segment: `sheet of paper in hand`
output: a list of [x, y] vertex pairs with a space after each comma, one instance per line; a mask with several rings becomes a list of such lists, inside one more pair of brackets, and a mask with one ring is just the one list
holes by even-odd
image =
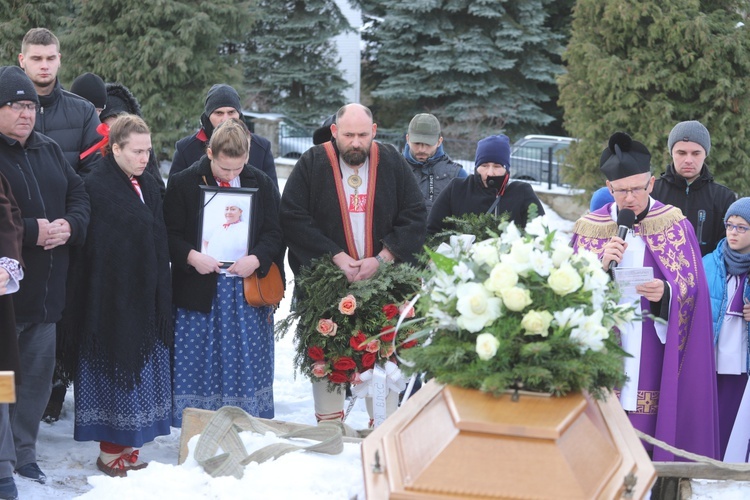
[[619, 287], [620, 291], [623, 296], [632, 295], [636, 295], [636, 286], [652, 281], [654, 279], [652, 267], [616, 267], [614, 270], [614, 277], [615, 281]]

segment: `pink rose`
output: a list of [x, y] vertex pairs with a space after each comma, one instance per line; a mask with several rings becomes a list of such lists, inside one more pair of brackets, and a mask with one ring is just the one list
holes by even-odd
[[395, 350], [394, 346], [391, 344], [382, 348], [380, 352], [380, 356], [383, 358], [388, 358], [393, 354]]
[[337, 331], [338, 325], [330, 319], [321, 319], [318, 324], [316, 330], [320, 333], [325, 336], [335, 336]]
[[405, 316], [405, 318], [412, 318], [416, 315], [415, 314], [414, 308], [410, 306], [408, 302], [406, 302], [399, 307], [399, 313], [402, 315], [405, 309], [407, 312]]
[[368, 352], [373, 353], [377, 352], [380, 348], [380, 341], [376, 339], [371, 341], [366, 345], [365, 350]]
[[326, 374], [326, 363], [322, 361], [318, 361], [314, 363], [313, 362], [312, 372], [315, 377], [321, 378], [325, 376]]
[[350, 294], [343, 298], [342, 298], [338, 306], [338, 311], [345, 315], [353, 315], [356, 309], [357, 305], [355, 297]]

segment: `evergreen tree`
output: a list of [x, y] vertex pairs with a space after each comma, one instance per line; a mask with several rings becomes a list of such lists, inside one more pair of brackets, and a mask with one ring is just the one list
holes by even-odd
[[331, 38], [350, 29], [349, 24], [333, 0], [261, 0], [258, 8], [264, 13], [248, 34], [243, 62], [245, 67], [245, 82], [250, 96], [247, 108], [263, 112], [280, 112], [307, 123], [319, 123], [322, 118], [329, 115], [345, 103], [343, 92], [348, 86], [337, 66], [339, 58]]
[[237, 54], [230, 53], [237, 47], [231, 41], [246, 31], [250, 24], [251, 3], [220, 0], [210, 2], [165, 0], [146, 2], [138, 0], [74, 0], [76, 15], [72, 18], [68, 35], [62, 41], [64, 82], [70, 82], [79, 74], [89, 71], [97, 74], [108, 82], [118, 82], [128, 87], [139, 101], [146, 121], [151, 129], [154, 149], [161, 158], [171, 157], [175, 140], [197, 129], [206, 93], [213, 83], [227, 83], [239, 89], [241, 73]]
[[599, 188], [604, 181], [598, 170], [600, 154], [611, 134], [617, 131], [625, 131], [646, 145], [652, 154], [652, 166], [657, 176], [670, 161], [667, 140], [671, 128], [681, 120], [700, 120], [711, 132], [712, 146], [707, 162], [718, 181], [745, 195], [750, 194], [750, 180], [746, 174], [750, 161], [750, 117], [747, 113], [750, 89], [747, 79], [750, 69], [750, 30], [742, 10], [748, 3], [742, 1], [702, 2], [695, 0], [579, 0], [575, 8], [572, 37], [564, 56], [568, 72], [560, 78], [560, 104], [564, 107], [565, 127], [574, 136], [583, 140], [572, 147], [567, 159], [574, 166], [567, 180], [587, 189]]
[[509, 134], [518, 134], [540, 128], [554, 119], [540, 108], [551, 96], [542, 90], [544, 84], [554, 84], [556, 75], [563, 69], [552, 61], [562, 50], [559, 42], [561, 38], [544, 25], [551, 0], [413, 0], [409, 2], [398, 0], [359, 0], [365, 11], [381, 19], [369, 34], [376, 47], [368, 55], [378, 81], [372, 93], [376, 101], [398, 103], [402, 113], [402, 126], [415, 112], [432, 112], [454, 133], [475, 140], [481, 135], [503, 131]]
[[0, 23], [0, 66], [17, 65], [22, 40], [27, 31], [32, 28], [39, 27], [47, 28], [59, 36], [58, 30], [62, 16], [65, 12], [64, 8], [68, 2], [37, 0], [26, 1], [14, 0], [0, 0], [0, 10], [3, 14]]

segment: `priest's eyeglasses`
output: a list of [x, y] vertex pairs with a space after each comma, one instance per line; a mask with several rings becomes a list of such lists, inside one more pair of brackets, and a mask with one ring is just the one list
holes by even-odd
[[736, 230], [739, 234], [743, 234], [747, 232], [750, 228], [746, 226], [740, 225], [736, 225], [728, 223], [725, 223], [725, 227], [727, 232], [731, 232], [732, 230]]
[[35, 112], [38, 110], [38, 106], [36, 103], [8, 102], [7, 101], [6, 105], [10, 107], [13, 111], [18, 112], [25, 110]]
[[612, 194], [618, 196], [625, 197], [628, 195], [635, 195], [639, 193], [648, 189], [651, 179], [649, 179], [644, 187], [635, 188], [627, 189], [610, 189]]

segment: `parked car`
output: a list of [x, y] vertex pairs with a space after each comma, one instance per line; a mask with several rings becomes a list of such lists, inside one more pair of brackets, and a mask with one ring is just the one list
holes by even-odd
[[286, 158], [298, 158], [308, 149], [313, 146], [312, 130], [309, 128], [282, 114], [276, 113], [258, 113], [243, 111], [241, 116], [251, 132], [255, 132], [256, 121], [261, 120], [266, 120], [277, 123], [278, 135], [278, 156]]
[[515, 142], [511, 150], [511, 170], [513, 179], [538, 182], [543, 183], [560, 184], [561, 179], [559, 167], [565, 164], [565, 157], [570, 144], [576, 140], [568, 137], [541, 135], [528, 135]]

